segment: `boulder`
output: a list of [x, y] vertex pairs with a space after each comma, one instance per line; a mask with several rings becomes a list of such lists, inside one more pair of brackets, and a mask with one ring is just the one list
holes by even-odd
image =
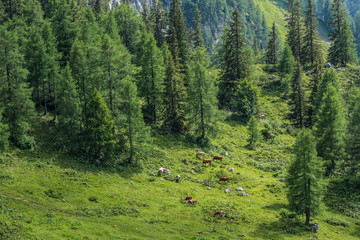
[[227, 171], [234, 172], [234, 168], [232, 167], [231, 167], [227, 169], [229, 170]]
[[280, 178], [279, 181], [281, 182], [285, 182], [285, 179], [284, 178]]
[[276, 77], [275, 75], [271, 75], [269, 78], [269, 80], [273, 80], [277, 78]]
[[310, 72], [309, 70], [306, 74], [306, 76], [311, 76], [312, 74], [311, 70]]
[[324, 66], [324, 68], [332, 68], [334, 66], [330, 63], [326, 63]]
[[236, 147], [237, 145], [235, 141], [234, 141], [230, 142], [233, 143]]
[[263, 178], [266, 176], [262, 175], [259, 177]]
[[248, 196], [248, 194], [244, 192], [240, 193], [240, 196]]
[[248, 185], [246, 185], [247, 188], [252, 188]]
[[208, 187], [207, 190], [211, 190], [211, 187]]
[[227, 156], [229, 156], [229, 154], [230, 153], [226, 152], [222, 155]]
[[227, 189], [226, 188], [225, 193], [229, 193], [230, 196], [232, 194], [232, 190], [231, 189]]
[[239, 191], [243, 191], [243, 188], [241, 187], [237, 187], [236, 190]]

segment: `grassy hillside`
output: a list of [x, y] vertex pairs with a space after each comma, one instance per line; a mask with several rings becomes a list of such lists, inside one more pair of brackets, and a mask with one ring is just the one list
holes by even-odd
[[[220, 132], [212, 140], [211, 147], [201, 148], [208, 157], [215, 155], [224, 155], [224, 163], [216, 162], [211, 166], [201, 167], [201, 160], [195, 157], [195, 153], [200, 147], [189, 142], [186, 138], [166, 135], [155, 136], [153, 149], [146, 160], [140, 162], [141, 167], [110, 169], [99, 166], [90, 166], [80, 160], [61, 153], [55, 154], [56, 142], [49, 119], [42, 117], [38, 119], [36, 132], [39, 146], [32, 151], [22, 151], [14, 149], [0, 157], [0, 210], [0, 239], [197, 239], [349, 239], [360, 239], [360, 228], [358, 220], [337, 214], [326, 207], [323, 214], [311, 221], [319, 224], [320, 233], [314, 235], [311, 230], [303, 225], [304, 218], [293, 218], [286, 209], [287, 205], [285, 185], [280, 179], [286, 176], [286, 168], [291, 158], [291, 148], [295, 139], [288, 134], [292, 131], [285, 118], [288, 110], [287, 105], [281, 97], [281, 92], [277, 87], [277, 82], [263, 82], [260, 113], [268, 116], [261, 123], [269, 122], [276, 138], [269, 142], [263, 141], [255, 152], [246, 148], [247, 130], [245, 124], [230, 119], [230, 115], [223, 113], [229, 120], [219, 123]], [[191, 206], [183, 200], [186, 195], [191, 195], [200, 202], [197, 206]], [[157, 176], [158, 167], [165, 167], [171, 170], [172, 174]], [[213, 217], [215, 210], [224, 210], [225, 217]], [[225, 176], [230, 177], [230, 183], [219, 183], [218, 178]], [[175, 177], [179, 173], [182, 177], [181, 183], [176, 182]], [[232, 189], [232, 196], [224, 191], [228, 188]], [[234, 167], [234, 173], [228, 171], [228, 167]], [[242, 187], [244, 191], [235, 191], [237, 187]], [[244, 192], [249, 196], [240, 196]]]

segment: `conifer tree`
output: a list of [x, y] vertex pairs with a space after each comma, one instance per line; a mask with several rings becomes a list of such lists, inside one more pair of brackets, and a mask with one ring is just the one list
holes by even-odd
[[335, 171], [339, 161], [343, 160], [344, 156], [344, 143], [345, 121], [343, 106], [340, 95], [337, 89], [330, 83], [326, 88], [326, 91], [322, 99], [320, 107], [314, 127], [314, 133], [317, 139], [317, 151], [319, 156], [323, 158], [326, 164], [326, 174], [329, 175]]
[[153, 0], [153, 3], [150, 9], [150, 19], [152, 23], [152, 31], [154, 35], [156, 41], [159, 48], [162, 46], [165, 41], [165, 33], [167, 17], [166, 13], [163, 8], [163, 4], [161, 1], [157, 0]]
[[[10, 134], [9, 132], [9, 128], [7, 124], [3, 122], [2, 111], [2, 109], [0, 109], [0, 153], [6, 150], [7, 150], [9, 143], [9, 138]], [[0, 89], [1, 91], [1, 87]]]
[[310, 130], [304, 129], [298, 134], [294, 148], [295, 157], [290, 166], [288, 172], [288, 176], [286, 179], [286, 184], [288, 187], [287, 197], [289, 202], [290, 208], [299, 215], [305, 214], [306, 217], [305, 224], [309, 225], [311, 216], [315, 216], [321, 211], [322, 192], [321, 175], [322, 177], [321, 166], [318, 159], [315, 144], [315, 140]]
[[198, 46], [195, 51], [193, 58], [190, 65], [190, 80], [188, 90], [187, 112], [189, 123], [189, 129], [193, 131], [195, 135], [200, 137], [201, 139], [205, 139], [209, 135], [214, 133], [216, 129], [216, 122], [218, 119], [217, 101], [216, 96], [215, 79], [211, 72], [209, 59], [208, 58], [204, 47]]
[[357, 44], [357, 51], [359, 58], [360, 56], [360, 11], [358, 11], [355, 15], [354, 19], [355, 25], [355, 29], [354, 33], [355, 41]]
[[328, 61], [335, 65], [345, 66], [349, 63], [354, 62], [354, 55], [355, 55], [353, 34], [350, 28], [347, 18], [345, 10], [343, 6], [343, 0], [334, 0], [332, 6], [332, 13], [331, 22], [328, 24], [332, 27], [333, 31], [330, 33], [329, 38], [332, 42], [329, 50]]
[[141, 103], [139, 98], [137, 95], [137, 91], [136, 84], [132, 82], [128, 77], [123, 80], [123, 86], [121, 90], [122, 100], [120, 107], [122, 121], [121, 125], [124, 129], [128, 146], [129, 154], [128, 163], [132, 165], [134, 158], [137, 149], [141, 150], [144, 146], [144, 143], [149, 140], [149, 132], [144, 123], [143, 116], [141, 112]]
[[194, 31], [192, 37], [193, 44], [194, 48], [201, 47], [205, 46], [204, 45], [204, 41], [202, 32], [201, 15], [200, 11], [196, 5], [193, 21], [194, 25]]
[[355, 101], [354, 105], [350, 111], [350, 116], [349, 121], [347, 126], [346, 147], [346, 151], [349, 157], [351, 170], [353, 174], [359, 171], [360, 167], [360, 105], [359, 98], [358, 96], [356, 103]]
[[289, 45], [296, 60], [301, 60], [301, 49], [302, 45], [303, 27], [303, 21], [301, 15], [301, 9], [300, 0], [288, 0], [289, 6], [289, 12], [290, 14], [287, 20], [288, 21], [287, 26], [288, 30], [287, 37], [287, 44]]
[[113, 121], [109, 110], [104, 100], [98, 90], [95, 89], [92, 94], [88, 106], [88, 110], [86, 113], [86, 120], [87, 124], [84, 130], [83, 135], [83, 139], [82, 141], [84, 144], [83, 148], [88, 155], [91, 160], [109, 160], [112, 156], [114, 152], [115, 144], [115, 138], [113, 134]]
[[245, 79], [249, 74], [249, 57], [245, 50], [246, 42], [244, 36], [243, 26], [240, 20], [240, 14], [237, 8], [232, 12], [232, 20], [230, 23], [229, 28], [225, 29], [225, 32], [223, 36], [223, 42], [219, 50], [219, 63], [221, 71], [221, 75], [219, 85], [219, 96], [218, 94], [219, 102], [221, 107], [230, 108], [234, 108], [231, 105], [239, 84], [241, 80]]
[[305, 121], [305, 107], [304, 90], [304, 86], [302, 72], [301, 66], [299, 60], [298, 60], [296, 69], [294, 73], [293, 74], [291, 81], [291, 85], [292, 91], [290, 97], [291, 110], [291, 114], [290, 116], [293, 121], [295, 126], [299, 128], [303, 128]]
[[257, 37], [255, 35], [253, 42], [252, 48], [255, 58], [258, 56], [260, 51], [259, 50], [259, 41]]
[[303, 39], [302, 56], [302, 60], [303, 64], [309, 64], [312, 66], [314, 65], [316, 57], [320, 55], [321, 54], [320, 45], [320, 40], [318, 36], [318, 19], [317, 21], [314, 5], [313, 0], [307, 0], [307, 7], [305, 23], [305, 30]]
[[278, 66], [278, 70], [282, 76], [283, 77], [285, 76], [293, 73], [296, 66], [296, 62], [291, 50], [290, 46], [286, 44], [283, 50]]
[[249, 136], [248, 141], [247, 139], [250, 148], [252, 148], [256, 149], [257, 143], [259, 141], [260, 137], [260, 133], [257, 120], [255, 116], [253, 115], [250, 119], [248, 123], [248, 128]]
[[258, 99], [260, 94], [259, 93], [257, 89], [250, 80], [246, 79], [245, 79], [239, 83], [235, 96], [232, 103], [232, 106], [234, 106], [234, 110], [248, 119], [253, 115], [257, 113], [258, 107]]
[[140, 55], [141, 53], [139, 65], [141, 68], [138, 75], [139, 77], [139, 82], [138, 87], [140, 94], [140, 96], [145, 98], [145, 103], [143, 107], [143, 111], [145, 122], [152, 125], [157, 125], [159, 122], [161, 113], [162, 105], [162, 98], [164, 71], [164, 62], [161, 50], [156, 46], [156, 42], [154, 36], [151, 34], [145, 34], [145, 40], [143, 45], [142, 43], [138, 52]]
[[189, 57], [189, 49], [188, 38], [187, 34], [186, 21], [183, 15], [181, 7], [181, 0], [173, 0], [170, 5], [170, 8], [168, 16], [169, 25], [168, 28], [168, 36], [167, 41], [169, 48], [175, 62], [179, 62], [177, 66], [182, 74], [187, 74], [188, 69], [187, 65]]
[[163, 100], [164, 108], [164, 126], [168, 128], [172, 132], [177, 133], [181, 133], [185, 131], [185, 101], [186, 95], [183, 80], [181, 76], [170, 51], [167, 58], [167, 65], [165, 73], [164, 86]]
[[276, 25], [274, 21], [273, 24], [269, 37], [270, 37], [267, 48], [266, 55], [266, 63], [269, 64], [277, 64], [278, 62], [279, 48], [279, 44], [278, 39]]
[[31, 99], [31, 90], [28, 86], [26, 80], [28, 72], [24, 65], [24, 57], [19, 50], [18, 39], [16, 32], [12, 31], [7, 31], [5, 26], [0, 26], [0, 84], [2, 93], [0, 98], [3, 106], [5, 107], [3, 113], [5, 125], [6, 123], [9, 128], [10, 136], [9, 140], [13, 142], [16, 145], [23, 148], [30, 148], [35, 144], [35, 140], [29, 133], [31, 126], [31, 122], [35, 114], [34, 104]]

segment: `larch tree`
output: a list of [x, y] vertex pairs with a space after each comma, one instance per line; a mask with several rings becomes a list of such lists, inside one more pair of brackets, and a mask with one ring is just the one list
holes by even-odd
[[153, 3], [150, 9], [150, 20], [152, 24], [152, 31], [154, 35], [158, 47], [160, 48], [166, 40], [166, 35], [165, 37], [166, 30], [167, 14], [164, 10], [162, 1], [156, 0], [152, 0]]
[[290, 208], [299, 215], [305, 214], [306, 217], [305, 224], [309, 225], [311, 216], [314, 217], [320, 212], [321, 208], [322, 195], [323, 189], [321, 181], [322, 172], [320, 163], [317, 157], [316, 146], [315, 147], [316, 142], [310, 130], [304, 129], [298, 134], [294, 148], [295, 157], [288, 170], [288, 175], [286, 179], [286, 184], [288, 188], [287, 196]]
[[223, 37], [223, 42], [219, 50], [218, 54], [221, 73], [219, 84], [219, 94], [218, 92], [219, 103], [221, 107], [226, 108], [232, 109], [231, 102], [232, 102], [238, 88], [239, 83], [249, 75], [249, 56], [245, 50], [246, 42], [244, 35], [243, 25], [241, 23], [239, 9], [235, 9], [232, 14], [232, 19], [228, 28], [226, 28]]
[[194, 135], [202, 139], [204, 139], [210, 135], [215, 133], [216, 127], [216, 123], [219, 118], [217, 107], [217, 103], [215, 81], [215, 76], [211, 73], [210, 62], [204, 47], [199, 46], [195, 50], [190, 66], [190, 79], [188, 88], [187, 113], [188, 122], [190, 131], [193, 131]]

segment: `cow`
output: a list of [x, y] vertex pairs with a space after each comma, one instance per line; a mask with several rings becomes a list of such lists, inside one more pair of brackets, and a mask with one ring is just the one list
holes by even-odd
[[196, 157], [199, 158], [197, 157], [202, 156], [204, 158], [205, 157], [205, 153], [201, 151], [200, 151], [196, 153]]
[[202, 165], [209, 164], [211, 167], [211, 164], [212, 160], [210, 159], [204, 159], [202, 163]]
[[222, 163], [223, 157], [221, 156], [214, 156], [212, 160], [220, 160]]
[[229, 177], [222, 177], [218, 180], [221, 181], [225, 181], [229, 182]]
[[186, 195], [185, 200], [191, 200], [193, 198], [191, 196], [187, 196]]
[[188, 200], [187, 203], [190, 204], [196, 204], [197, 205], [198, 204], [198, 200], [192, 199], [193, 200]]
[[215, 211], [214, 216], [224, 216], [224, 211]]
[[176, 182], [180, 182], [181, 180], [181, 176], [180, 175], [176, 175], [175, 178], [176, 178]]
[[159, 168], [158, 173], [159, 176], [161, 176], [164, 172], [165, 169], [163, 168]]

